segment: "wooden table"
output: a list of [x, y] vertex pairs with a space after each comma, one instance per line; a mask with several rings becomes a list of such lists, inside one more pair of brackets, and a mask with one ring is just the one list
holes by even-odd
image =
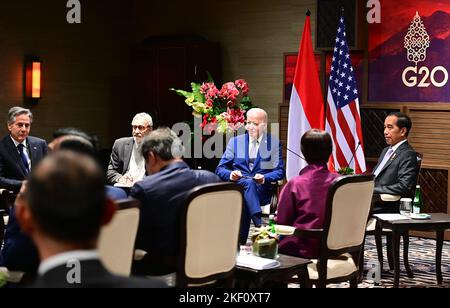
[[443, 242], [444, 238], [444, 232], [446, 229], [450, 229], [450, 215], [443, 213], [431, 213], [431, 219], [421, 220], [411, 219], [407, 218], [403, 220], [396, 220], [390, 221], [382, 218], [376, 217], [377, 221], [375, 232], [375, 236], [381, 237], [382, 229], [384, 228], [392, 230], [392, 250], [394, 265], [394, 287], [399, 287], [400, 263], [399, 251], [400, 241], [400, 234], [408, 234], [409, 230], [424, 231], [436, 231], [436, 273], [437, 283], [441, 284], [443, 279], [442, 276], [441, 266]]
[[301, 287], [310, 287], [307, 265], [312, 262], [308, 259], [279, 254], [279, 258], [277, 259], [280, 263], [280, 267], [271, 269], [259, 270], [240, 266], [236, 266], [235, 274], [235, 278], [238, 286], [245, 287], [263, 287], [270, 282], [288, 282], [294, 275], [298, 275], [298, 281]]

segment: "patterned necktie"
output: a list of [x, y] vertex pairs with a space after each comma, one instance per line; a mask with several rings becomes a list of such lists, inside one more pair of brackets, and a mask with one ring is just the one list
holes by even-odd
[[256, 139], [252, 141], [249, 153], [249, 166], [252, 171], [253, 168], [255, 159], [256, 159], [257, 154], [257, 150], [258, 140]]
[[380, 172], [386, 164], [389, 159], [393, 153], [393, 152], [392, 148], [389, 148], [385, 155], [383, 159], [377, 168], [374, 172], [375, 177], [377, 177]]
[[23, 144], [19, 144], [17, 147], [22, 161], [25, 167], [25, 170], [27, 174], [29, 171], [29, 166], [27, 157], [25, 153], [24, 152], [24, 146]]

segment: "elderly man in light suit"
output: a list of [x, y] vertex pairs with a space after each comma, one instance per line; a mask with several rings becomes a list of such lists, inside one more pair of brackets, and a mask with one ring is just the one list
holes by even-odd
[[257, 108], [252, 108], [247, 113], [246, 129], [248, 133], [230, 139], [225, 152], [222, 157], [216, 170], [216, 174], [224, 181], [234, 181], [243, 187], [244, 193], [245, 207], [241, 224], [240, 239], [240, 243], [245, 243], [248, 235], [251, 219], [257, 227], [261, 222], [261, 206], [269, 203], [272, 192], [271, 182], [277, 181], [283, 179], [285, 175], [284, 165], [282, 157], [282, 149], [279, 141], [266, 132], [267, 126], [267, 114], [263, 109]]
[[151, 132], [153, 127], [152, 117], [146, 113], [139, 113], [134, 116], [131, 124], [132, 126], [132, 137], [126, 137], [117, 139], [114, 143], [107, 172], [107, 180], [109, 184], [113, 185], [117, 183], [121, 185], [130, 187], [137, 181], [141, 180], [145, 175], [145, 161], [140, 150], [140, 145], [143, 138]]

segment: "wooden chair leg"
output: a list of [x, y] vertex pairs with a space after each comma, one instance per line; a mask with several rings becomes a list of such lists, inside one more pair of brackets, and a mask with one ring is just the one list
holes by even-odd
[[365, 242], [366, 236], [365, 234], [361, 248], [361, 249], [359, 257], [358, 274], [358, 282], [362, 282], [363, 278], [364, 268], [364, 260]]
[[356, 274], [356, 276], [350, 279], [350, 288], [357, 288], [358, 286], [358, 277]]
[[299, 284], [300, 284], [300, 288], [311, 288], [311, 282], [309, 278], [309, 276], [307, 268], [306, 267], [300, 271], [297, 275]]
[[444, 236], [444, 230], [440, 230], [436, 231], [436, 272], [437, 282], [438, 284], [442, 284], [443, 280], [441, 266], [442, 256], [442, 252]]
[[407, 231], [402, 235], [403, 239], [403, 251], [404, 265], [407, 272], [407, 274], [409, 278], [413, 278], [414, 276], [409, 264], [408, 252], [409, 250], [409, 234]]
[[382, 241], [381, 234], [376, 233], [375, 236], [376, 246], [378, 259], [380, 267], [380, 272], [382, 272], [383, 268], [383, 258]]
[[386, 237], [386, 241], [387, 245], [386, 246], [387, 250], [387, 254], [389, 269], [392, 270], [394, 269], [394, 261], [392, 255], [393, 257], [392, 250], [392, 236], [389, 234], [387, 234]]

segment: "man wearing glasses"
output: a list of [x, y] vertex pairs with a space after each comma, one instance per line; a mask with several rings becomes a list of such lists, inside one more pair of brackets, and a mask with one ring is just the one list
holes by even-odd
[[146, 113], [137, 113], [134, 117], [131, 124], [132, 126], [132, 137], [126, 137], [117, 139], [114, 143], [107, 172], [107, 179], [110, 184], [113, 185], [125, 187], [131, 187], [137, 181], [142, 180], [145, 175], [145, 162], [140, 150], [140, 145], [143, 138], [151, 132], [153, 124], [152, 117]]
[[284, 164], [282, 158], [282, 149], [279, 141], [267, 133], [267, 114], [263, 109], [257, 108], [252, 108], [247, 113], [246, 127], [247, 133], [230, 139], [225, 152], [222, 157], [216, 170], [216, 174], [223, 180], [236, 182], [243, 187], [244, 191], [245, 209], [241, 222], [240, 241], [242, 244], [246, 242], [248, 235], [251, 219], [257, 227], [261, 224], [261, 206], [270, 202], [272, 190], [271, 182], [282, 180], [285, 176]]

